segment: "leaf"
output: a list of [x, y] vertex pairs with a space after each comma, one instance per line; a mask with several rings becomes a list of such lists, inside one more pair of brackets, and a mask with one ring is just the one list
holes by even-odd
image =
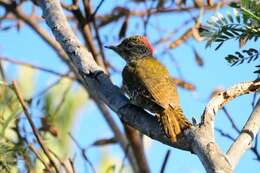
[[255, 71], [252, 73], [260, 74], [260, 69]]
[[198, 66], [202, 67], [204, 64], [202, 57], [200, 55], [194, 47], [193, 49], [194, 54], [195, 58], [195, 61]]
[[229, 39], [229, 37], [224, 35], [220, 35], [219, 38], [226, 40], [225, 41]]
[[224, 42], [222, 42], [214, 49], [217, 50], [221, 47]]
[[236, 51], [235, 54], [238, 55], [239, 58], [244, 58], [244, 57], [240, 52]]
[[238, 32], [239, 30], [234, 29], [230, 30], [233, 31], [231, 32], [237, 36], [239, 36], [241, 34]]
[[236, 19], [237, 22], [240, 23], [240, 16], [238, 12], [238, 10], [234, 9], [233, 8], [234, 15]]
[[260, 65], [254, 66], [259, 69], [257, 70], [252, 73], [260, 74]]
[[230, 66], [239, 65], [245, 62], [245, 60], [248, 64], [249, 63], [253, 61], [254, 61], [259, 58], [260, 50], [259, 51], [253, 48], [251, 48], [247, 50], [242, 50], [242, 52], [235, 51], [235, 55], [229, 55], [226, 57], [225, 58], [228, 62], [229, 63], [232, 65]]
[[226, 30], [225, 32], [224, 30], [224, 34], [225, 34], [230, 37], [234, 37], [234, 34], [230, 31]]
[[227, 63], [232, 63], [236, 62], [239, 58], [233, 55], [230, 54], [226, 57], [224, 58], [229, 62]]
[[224, 42], [226, 40], [222, 39], [219, 38], [213, 41], [217, 42]]
[[233, 15], [232, 17], [230, 13], [227, 13], [227, 17], [232, 24], [234, 22]]

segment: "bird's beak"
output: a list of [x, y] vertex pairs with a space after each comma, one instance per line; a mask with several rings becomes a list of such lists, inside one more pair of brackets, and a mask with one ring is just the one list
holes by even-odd
[[114, 50], [116, 53], [118, 49], [118, 47], [116, 46], [111, 46], [113, 45], [109, 46], [103, 46], [106, 48]]

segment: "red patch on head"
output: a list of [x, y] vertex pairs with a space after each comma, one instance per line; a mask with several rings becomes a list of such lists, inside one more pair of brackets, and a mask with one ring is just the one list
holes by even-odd
[[151, 52], [153, 55], [154, 50], [151, 44], [148, 40], [147, 37], [143, 36], [142, 35], [140, 39], [147, 47], [147, 49], [148, 47]]

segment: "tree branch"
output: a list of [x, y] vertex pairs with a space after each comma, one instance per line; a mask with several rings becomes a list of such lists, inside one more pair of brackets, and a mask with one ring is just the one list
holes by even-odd
[[224, 154], [215, 142], [214, 131], [214, 120], [216, 112], [221, 108], [229, 101], [241, 95], [250, 93], [255, 92], [260, 90], [260, 80], [256, 80], [251, 82], [244, 82], [233, 86], [225, 91], [220, 93], [211, 99], [211, 100], [206, 107], [202, 117], [202, 122], [198, 126], [190, 128], [190, 130], [185, 131], [191, 143], [192, 147], [192, 151], [199, 157], [207, 171], [207, 172], [212, 173], [223, 171], [226, 173], [231, 173], [234, 168], [233, 162], [231, 162], [231, 158]]
[[112, 83], [108, 76], [104, 73], [103, 69], [96, 64], [91, 53], [87, 51], [83, 45], [79, 41], [67, 23], [66, 18], [62, 11], [59, 1], [55, 0], [42, 0], [40, 4], [43, 11], [43, 15], [48, 25], [51, 29], [56, 39], [61, 45], [77, 68], [81, 76], [84, 80], [83, 85], [88, 88], [89, 92], [91, 92], [91, 95], [95, 96], [103, 101], [115, 112], [119, 115], [122, 120], [143, 133], [150, 137], [167, 144], [185, 150], [189, 150], [189, 143], [184, 144], [184, 140], [182, 140], [178, 143], [171, 144], [168, 138], [164, 135], [158, 122], [156, 118], [152, 116], [140, 108], [130, 104], [128, 99], [123, 95], [118, 87], [112, 84]]
[[23, 97], [18, 89], [17, 85], [15, 81], [14, 80], [12, 86], [15, 93], [22, 107], [26, 117], [27, 118], [32, 129], [33, 133], [37, 140], [37, 141], [42, 149], [46, 156], [49, 160], [51, 164], [54, 168], [57, 173], [59, 172], [58, 166], [56, 164], [54, 160], [51, 156], [48, 149], [45, 145], [43, 140], [38, 130], [35, 126], [32, 120], [31, 115], [25, 102], [23, 98]]
[[14, 64], [23, 66], [38, 70], [46, 72], [54, 75], [59, 76], [62, 78], [64, 77], [68, 78], [72, 80], [76, 80], [76, 78], [68, 74], [63, 74], [50, 69], [35, 65], [31, 64], [25, 62], [10, 58], [6, 57], [1, 57], [0, 55], [0, 61], [4, 61]]
[[211, 100], [206, 107], [206, 108], [202, 117], [202, 120], [201, 125], [210, 125], [213, 131], [214, 127], [214, 123], [215, 113], [221, 108], [228, 102], [233, 99], [241, 95], [246, 94], [253, 93], [260, 90], [260, 79], [256, 79], [255, 81], [250, 82], [246, 82], [240, 83], [235, 85], [223, 92], [217, 93], [219, 94], [211, 99]]
[[97, 65], [92, 56], [79, 41], [70, 28], [62, 11], [59, 1], [55, 0], [41, 0], [40, 5], [43, 11], [43, 14], [56, 39], [61, 45], [72, 61], [77, 68], [79, 73], [83, 79], [83, 84], [94, 97], [101, 100], [111, 108], [112, 110], [118, 114], [121, 120], [150, 137], [168, 145], [184, 150], [193, 151], [199, 157], [208, 173], [219, 172], [231, 173], [233, 169], [232, 163], [227, 156], [223, 153], [215, 142], [214, 131], [214, 119], [215, 113], [229, 101], [240, 95], [258, 91], [260, 88], [260, 81], [258, 80], [251, 82], [240, 83], [214, 97], [207, 106], [202, 117], [202, 122], [198, 125], [191, 128], [185, 131], [185, 136], [176, 143], [170, 143], [169, 139], [163, 133], [157, 119], [146, 112], [144, 110], [129, 103], [129, 100], [122, 94], [117, 86], [113, 85], [108, 75], [105, 74], [102, 68]]
[[245, 152], [247, 150], [251, 148], [252, 143], [255, 138], [258, 131], [260, 127], [260, 99], [258, 99], [258, 101], [250, 117], [247, 121], [240, 134], [233, 144], [232, 144], [227, 153], [228, 158], [229, 157], [232, 164], [233, 168], [235, 167], [239, 160]]

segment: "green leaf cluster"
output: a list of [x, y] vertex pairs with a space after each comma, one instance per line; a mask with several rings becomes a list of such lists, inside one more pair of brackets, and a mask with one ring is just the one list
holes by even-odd
[[[205, 47], [210, 47], [214, 43], [218, 44], [214, 50], [217, 50], [227, 41], [232, 39], [240, 41], [238, 42], [241, 49], [247, 42], [247, 41], [251, 40], [255, 42], [259, 39], [260, 35], [260, 1], [254, 0], [242, 0], [239, 2], [234, 2], [229, 5], [233, 8], [233, 13], [228, 12], [225, 16], [219, 13], [214, 16], [210, 17], [210, 18], [207, 22], [206, 26], [202, 28], [201, 34], [207, 42]], [[245, 62], [249, 63], [258, 59], [259, 55], [260, 49], [250, 48], [247, 50], [243, 50], [240, 52], [236, 51], [234, 54], [230, 54], [224, 58], [233, 66], [241, 64]], [[254, 72], [258, 73], [258, 70]]]
[[[37, 86], [32, 82], [36, 80], [35, 70], [28, 68], [20, 67], [17, 69], [16, 80], [20, 90], [26, 101], [36, 126], [40, 132], [44, 141], [44, 144], [54, 152], [59, 158], [63, 160], [67, 159], [70, 153], [70, 144], [71, 140], [68, 134], [71, 130], [78, 110], [87, 102], [87, 95], [84, 89], [69, 79], [61, 79], [60, 82], [54, 85], [41, 95], [33, 94], [33, 92]], [[31, 132], [30, 127], [26, 122], [26, 117], [23, 116], [23, 111], [19, 102], [11, 86], [4, 82], [9, 78], [8, 74], [4, 76], [0, 74], [0, 172], [7, 173], [15, 173], [20, 171], [19, 168], [25, 169], [29, 167], [35, 172], [43, 172], [43, 165], [29, 148], [28, 144], [34, 145], [34, 146], [46, 161], [47, 159], [36, 142], [36, 141], [29, 140], [35, 138]], [[5, 64], [3, 67], [3, 71], [5, 71]]]

